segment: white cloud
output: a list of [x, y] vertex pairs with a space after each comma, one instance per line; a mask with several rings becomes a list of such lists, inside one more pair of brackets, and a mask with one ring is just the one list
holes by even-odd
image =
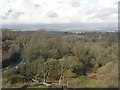
[[[118, 6], [117, 4], [118, 0], [0, 0], [0, 21], [2, 21], [3, 24], [46, 24], [63, 23], [61, 24], [68, 23], [102, 23], [106, 24], [111, 23], [116, 23], [117, 25], [117, 12]], [[12, 10], [12, 12], [9, 12], [9, 10]]]

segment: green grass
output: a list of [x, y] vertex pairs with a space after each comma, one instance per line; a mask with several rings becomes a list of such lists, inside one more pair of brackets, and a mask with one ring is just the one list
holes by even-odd
[[27, 88], [47, 88], [49, 87], [45, 85], [41, 85], [39, 86], [31, 86]]
[[91, 88], [103, 88], [104, 87], [105, 89], [106, 85], [106, 82], [102, 81], [90, 80], [86, 83], [82, 85], [84, 86], [82, 87]]
[[71, 80], [69, 84], [75, 86], [77, 86], [83, 88], [100, 88], [107, 87], [106, 84], [106, 82], [104, 81], [95, 80], [91, 79], [87, 76], [81, 76], [78, 78], [77, 78], [73, 79], [75, 78], [71, 79]]
[[[69, 83], [70, 85], [77, 86], [83, 88], [81, 87], [86, 88], [112, 88], [110, 87], [114, 88], [112, 87], [118, 87], [118, 70], [117, 72], [118, 64], [115, 62], [110, 62], [108, 63], [102, 67], [98, 69], [97, 73], [93, 73], [89, 74], [86, 76], [81, 76], [77, 78], [71, 78], [70, 82]], [[95, 79], [88, 78], [91, 76], [95, 76], [97, 78]]]

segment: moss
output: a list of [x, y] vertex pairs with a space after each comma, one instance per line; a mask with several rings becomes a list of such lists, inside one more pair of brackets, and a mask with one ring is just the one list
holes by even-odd
[[12, 43], [15, 45], [17, 45], [17, 42], [15, 41]]

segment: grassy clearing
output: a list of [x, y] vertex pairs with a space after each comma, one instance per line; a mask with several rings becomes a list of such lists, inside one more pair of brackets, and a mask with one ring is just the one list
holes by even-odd
[[110, 62], [108, 63], [102, 67], [98, 69], [96, 73], [87, 74], [89, 75], [87, 76], [81, 76], [78, 78], [73, 78], [71, 79], [69, 84], [76, 86], [82, 87], [85, 88], [83, 87], [88, 88], [117, 88], [118, 86], [118, 66], [117, 62]]
[[47, 88], [49, 87], [45, 85], [41, 85], [39, 86], [31, 86], [27, 88]]

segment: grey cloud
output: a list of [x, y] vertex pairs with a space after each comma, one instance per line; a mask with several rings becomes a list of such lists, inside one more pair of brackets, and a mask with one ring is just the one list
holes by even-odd
[[120, 1], [118, 2], [114, 2], [114, 5], [118, 5], [120, 2]]
[[5, 13], [5, 16], [9, 16], [13, 11], [14, 10], [10, 9], [6, 12], [8, 13]]
[[18, 18], [22, 13], [23, 15], [23, 12], [14, 12], [13, 10], [9, 9], [7, 13], [3, 16], [2, 17], [1, 15], [2, 19], [6, 19], [10, 18], [14, 19]]
[[6, 2], [4, 3], [10, 3], [15, 1], [13, 0], [3, 0]]
[[112, 8], [108, 8], [104, 9], [101, 9], [97, 11], [95, 17], [100, 18], [106, 18], [111, 15], [118, 12], [116, 11], [118, 10], [116, 10]]
[[16, 13], [12, 15], [12, 18], [18, 18], [21, 14], [25, 14], [22, 12], [14, 12]]
[[62, 1], [56, 3], [62, 4], [65, 2], [60, 2]]
[[10, 9], [4, 14], [6, 15], [2, 16], [1, 15], [2, 19], [8, 19], [8, 18], [13, 11], [14, 10]]
[[11, 9], [9, 9], [8, 12], [9, 13], [13, 12], [13, 10]]
[[35, 9], [36, 8], [40, 7], [40, 5], [38, 4], [34, 4]]
[[54, 12], [49, 12], [48, 11], [47, 16], [53, 18], [58, 17], [58, 14]]
[[78, 2], [72, 2], [71, 5], [73, 7], [80, 7], [80, 3]]
[[0, 16], [2, 19], [8, 19], [8, 17], [6, 16]]

